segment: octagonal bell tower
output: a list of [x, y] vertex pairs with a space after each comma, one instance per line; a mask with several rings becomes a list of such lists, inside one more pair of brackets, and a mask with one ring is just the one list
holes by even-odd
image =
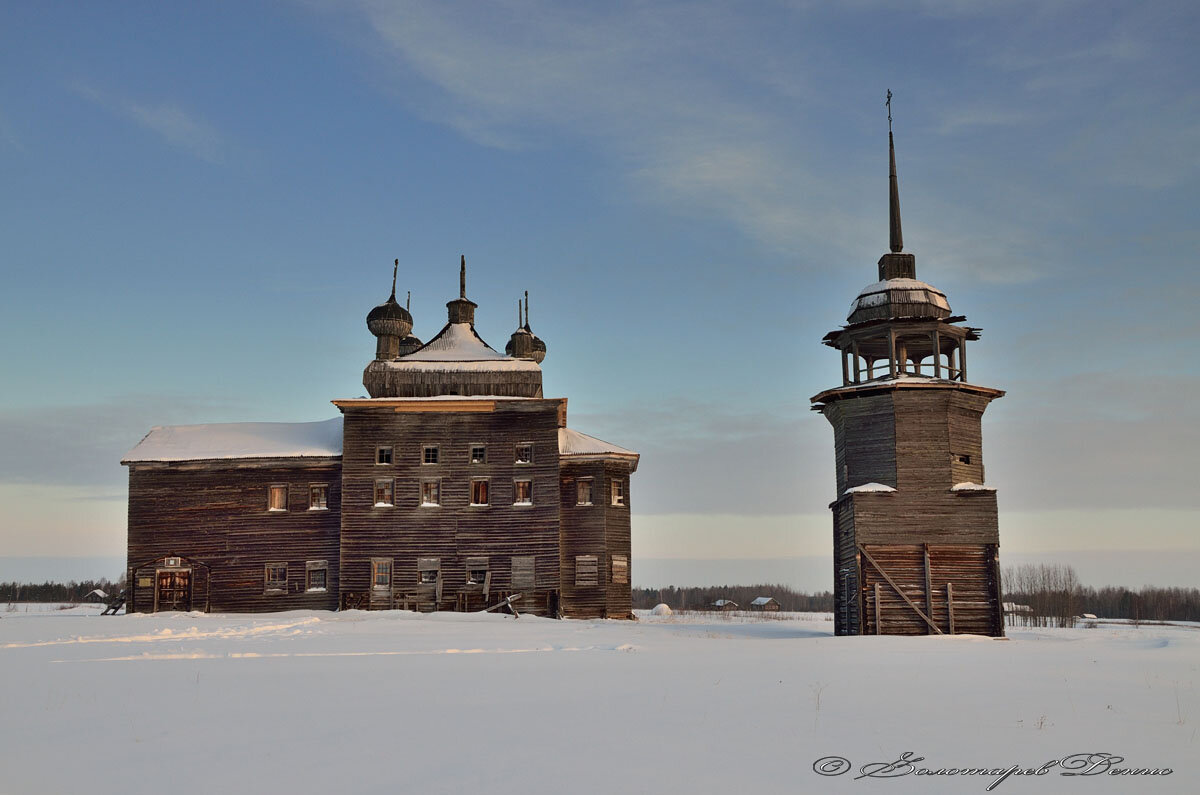
[[966, 317], [954, 315], [943, 292], [916, 278], [915, 256], [903, 249], [889, 91], [890, 249], [878, 262], [878, 280], [862, 290], [851, 306], [846, 325], [826, 335], [823, 342], [841, 353], [841, 385], [812, 397], [813, 409], [821, 411], [834, 429], [837, 497], [833, 503], [835, 634], [1004, 634], [998, 558], [998, 515], [995, 489], [984, 485], [981, 421], [986, 406], [1005, 392], [968, 382], [966, 344], [979, 339], [980, 329], [962, 325]]

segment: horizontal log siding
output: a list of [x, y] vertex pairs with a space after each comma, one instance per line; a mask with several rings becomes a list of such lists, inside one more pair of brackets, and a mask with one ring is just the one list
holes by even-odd
[[[208, 610], [219, 612], [260, 612], [299, 609], [334, 609], [337, 603], [338, 537], [341, 465], [335, 458], [300, 463], [296, 458], [265, 461], [231, 461], [171, 464], [130, 464], [127, 566], [138, 567], [162, 556], [177, 555], [209, 565]], [[288, 590], [286, 594], [264, 594], [264, 565], [270, 562], [288, 563]], [[327, 592], [305, 593], [305, 563], [310, 559], [329, 562]], [[272, 484], [288, 484], [288, 511], [268, 512], [267, 489]], [[328, 510], [308, 511], [309, 484], [328, 484]], [[148, 601], [140, 589], [134, 592], [135, 612], [153, 610], [153, 593]]]
[[[466, 585], [466, 557], [487, 557], [491, 574], [489, 597], [492, 604], [511, 591], [511, 556], [536, 555], [536, 591], [523, 591], [518, 610], [546, 615], [551, 593], [558, 588], [558, 528], [559, 524], [557, 423], [558, 401], [498, 401], [493, 412], [397, 412], [390, 408], [345, 406], [341, 532], [341, 589], [344, 601], [359, 594], [374, 594], [370, 607], [391, 607], [407, 596], [429, 601], [432, 589], [418, 585], [417, 558], [440, 558], [441, 599], [437, 609], [455, 609], [462, 593], [472, 609], [482, 604], [481, 588]], [[391, 592], [374, 592], [370, 582], [372, 557], [393, 559]], [[374, 508], [375, 479], [395, 478], [394, 507]], [[533, 506], [513, 506], [514, 477], [530, 477], [533, 482]], [[486, 477], [489, 481], [489, 506], [469, 506], [471, 478]], [[440, 481], [441, 506], [420, 506], [420, 483], [428, 478]], [[513, 462], [517, 442], [533, 442], [535, 460], [528, 466]], [[470, 447], [479, 443], [487, 446], [487, 463], [469, 464]], [[392, 465], [375, 465], [376, 446], [393, 446]], [[439, 464], [422, 464], [425, 445], [439, 446]]]
[[[954, 633], [960, 634], [1001, 635], [1002, 629], [995, 620], [993, 594], [998, 592], [998, 584], [994, 580], [991, 563], [995, 548], [989, 545], [965, 545], [941, 546], [929, 545], [932, 612], [929, 616], [942, 633], [951, 634], [946, 584], [953, 583]], [[874, 585], [879, 582], [882, 634], [924, 635], [932, 632], [924, 620], [896, 592], [868, 561], [864, 560], [862, 598], [867, 606], [865, 634], [875, 634], [875, 618]], [[867, 552], [923, 613], [926, 609], [924, 550], [922, 545], [864, 545]]]
[[897, 483], [897, 464], [896, 433], [893, 402], [890, 394], [840, 400], [825, 405], [824, 412], [835, 430], [835, 458], [838, 495], [842, 495], [847, 488], [873, 482], [895, 487]]
[[[630, 468], [626, 461], [606, 461], [604, 466], [606, 498], [611, 496], [611, 482], [615, 480], [624, 483], [625, 506], [612, 506], [610, 499], [605, 499], [605, 534], [606, 558], [602, 559], [601, 567], [606, 570], [602, 573], [607, 576], [606, 593], [606, 615], [610, 618], [632, 618], [631, 588], [633, 563], [631, 557], [631, 529]], [[629, 562], [628, 577], [625, 583], [612, 583], [612, 555], [624, 555]]]
[[[562, 516], [562, 530], [559, 548], [562, 590], [562, 607], [564, 616], [574, 618], [598, 618], [607, 616], [609, 578], [607, 536], [609, 489], [606, 462], [598, 460], [584, 461], [573, 461], [568, 458], [562, 461], [560, 481], [560, 497]], [[576, 557], [581, 555], [595, 555], [598, 562], [597, 586], [576, 586]], [[577, 480], [592, 477], [592, 505], [577, 505]]]

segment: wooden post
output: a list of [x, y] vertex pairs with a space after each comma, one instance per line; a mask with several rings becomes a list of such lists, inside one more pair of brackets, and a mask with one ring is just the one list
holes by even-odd
[[854, 372], [853, 383], [857, 384], [860, 383], [859, 345], [857, 341], [852, 342], [852, 353], [854, 365]]
[[[929, 547], [927, 543], [923, 545], [924, 561], [924, 581], [926, 600], [926, 610], [931, 619], [933, 618], [931, 575]], [[926, 634], [932, 634], [932, 628], [928, 624], [926, 627]]]
[[895, 379], [897, 375], [896, 358], [896, 345], [895, 332], [894, 328], [888, 328], [889, 354], [889, 374], [890, 378]]
[[848, 353], [844, 348], [841, 352], [842, 375], [843, 381], [843, 386], [849, 385], [848, 358]]
[[960, 342], [960, 363], [959, 367], [960, 371], [960, 380], [965, 383], [967, 382], [967, 363], [965, 339]]
[[908, 360], [906, 343], [898, 339], [898, 370], [900, 375], [904, 375], [907, 374]]
[[932, 338], [934, 361], [934, 378], [941, 378], [942, 368], [940, 358], [940, 335], [939, 331], [935, 329], [932, 333]]
[[862, 545], [859, 545], [859, 553], [874, 567], [877, 572], [893, 590], [927, 625], [931, 627], [939, 634], [943, 634], [940, 628], [936, 626], [930, 617], [923, 612], [908, 596], [903, 590], [871, 556]]
[[874, 605], [875, 627], [875, 634], [878, 635], [882, 634], [881, 629], [880, 585], [877, 581], [874, 585]]
[[948, 621], [949, 634], [955, 634], [954, 617], [953, 588], [952, 583], [948, 582], [946, 585]]
[[855, 583], [855, 616], [857, 627], [857, 631], [853, 634], [860, 635], [865, 634], [865, 611], [863, 610], [862, 565], [861, 554], [856, 551], [855, 558], [855, 574], [856, 578]]

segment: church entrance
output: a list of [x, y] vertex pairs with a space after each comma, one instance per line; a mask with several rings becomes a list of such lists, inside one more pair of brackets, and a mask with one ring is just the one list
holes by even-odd
[[155, 611], [187, 611], [191, 609], [191, 569], [178, 569], [176, 570], [158, 570], [156, 574], [157, 580], [155, 607]]

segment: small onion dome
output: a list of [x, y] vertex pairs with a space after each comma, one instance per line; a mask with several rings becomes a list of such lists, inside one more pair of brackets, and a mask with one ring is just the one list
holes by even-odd
[[535, 335], [532, 335], [532, 359], [539, 364], [545, 359], [547, 351], [546, 343]]
[[879, 281], [865, 287], [851, 305], [847, 320], [852, 324], [875, 320], [883, 320], [897, 318], [948, 318], [952, 313], [945, 294], [931, 285], [913, 278], [893, 278]]
[[533, 345], [532, 343], [533, 339], [532, 335], [522, 327], [518, 327], [511, 336], [505, 347], [505, 354], [513, 358], [532, 359]]
[[413, 319], [408, 310], [398, 304], [393, 293], [386, 302], [373, 308], [367, 316], [367, 324], [371, 333], [377, 337], [388, 336], [403, 338], [409, 335], [412, 329]]
[[401, 339], [399, 344], [398, 355], [403, 356], [412, 353], [421, 348], [423, 344], [419, 338], [410, 333]]

